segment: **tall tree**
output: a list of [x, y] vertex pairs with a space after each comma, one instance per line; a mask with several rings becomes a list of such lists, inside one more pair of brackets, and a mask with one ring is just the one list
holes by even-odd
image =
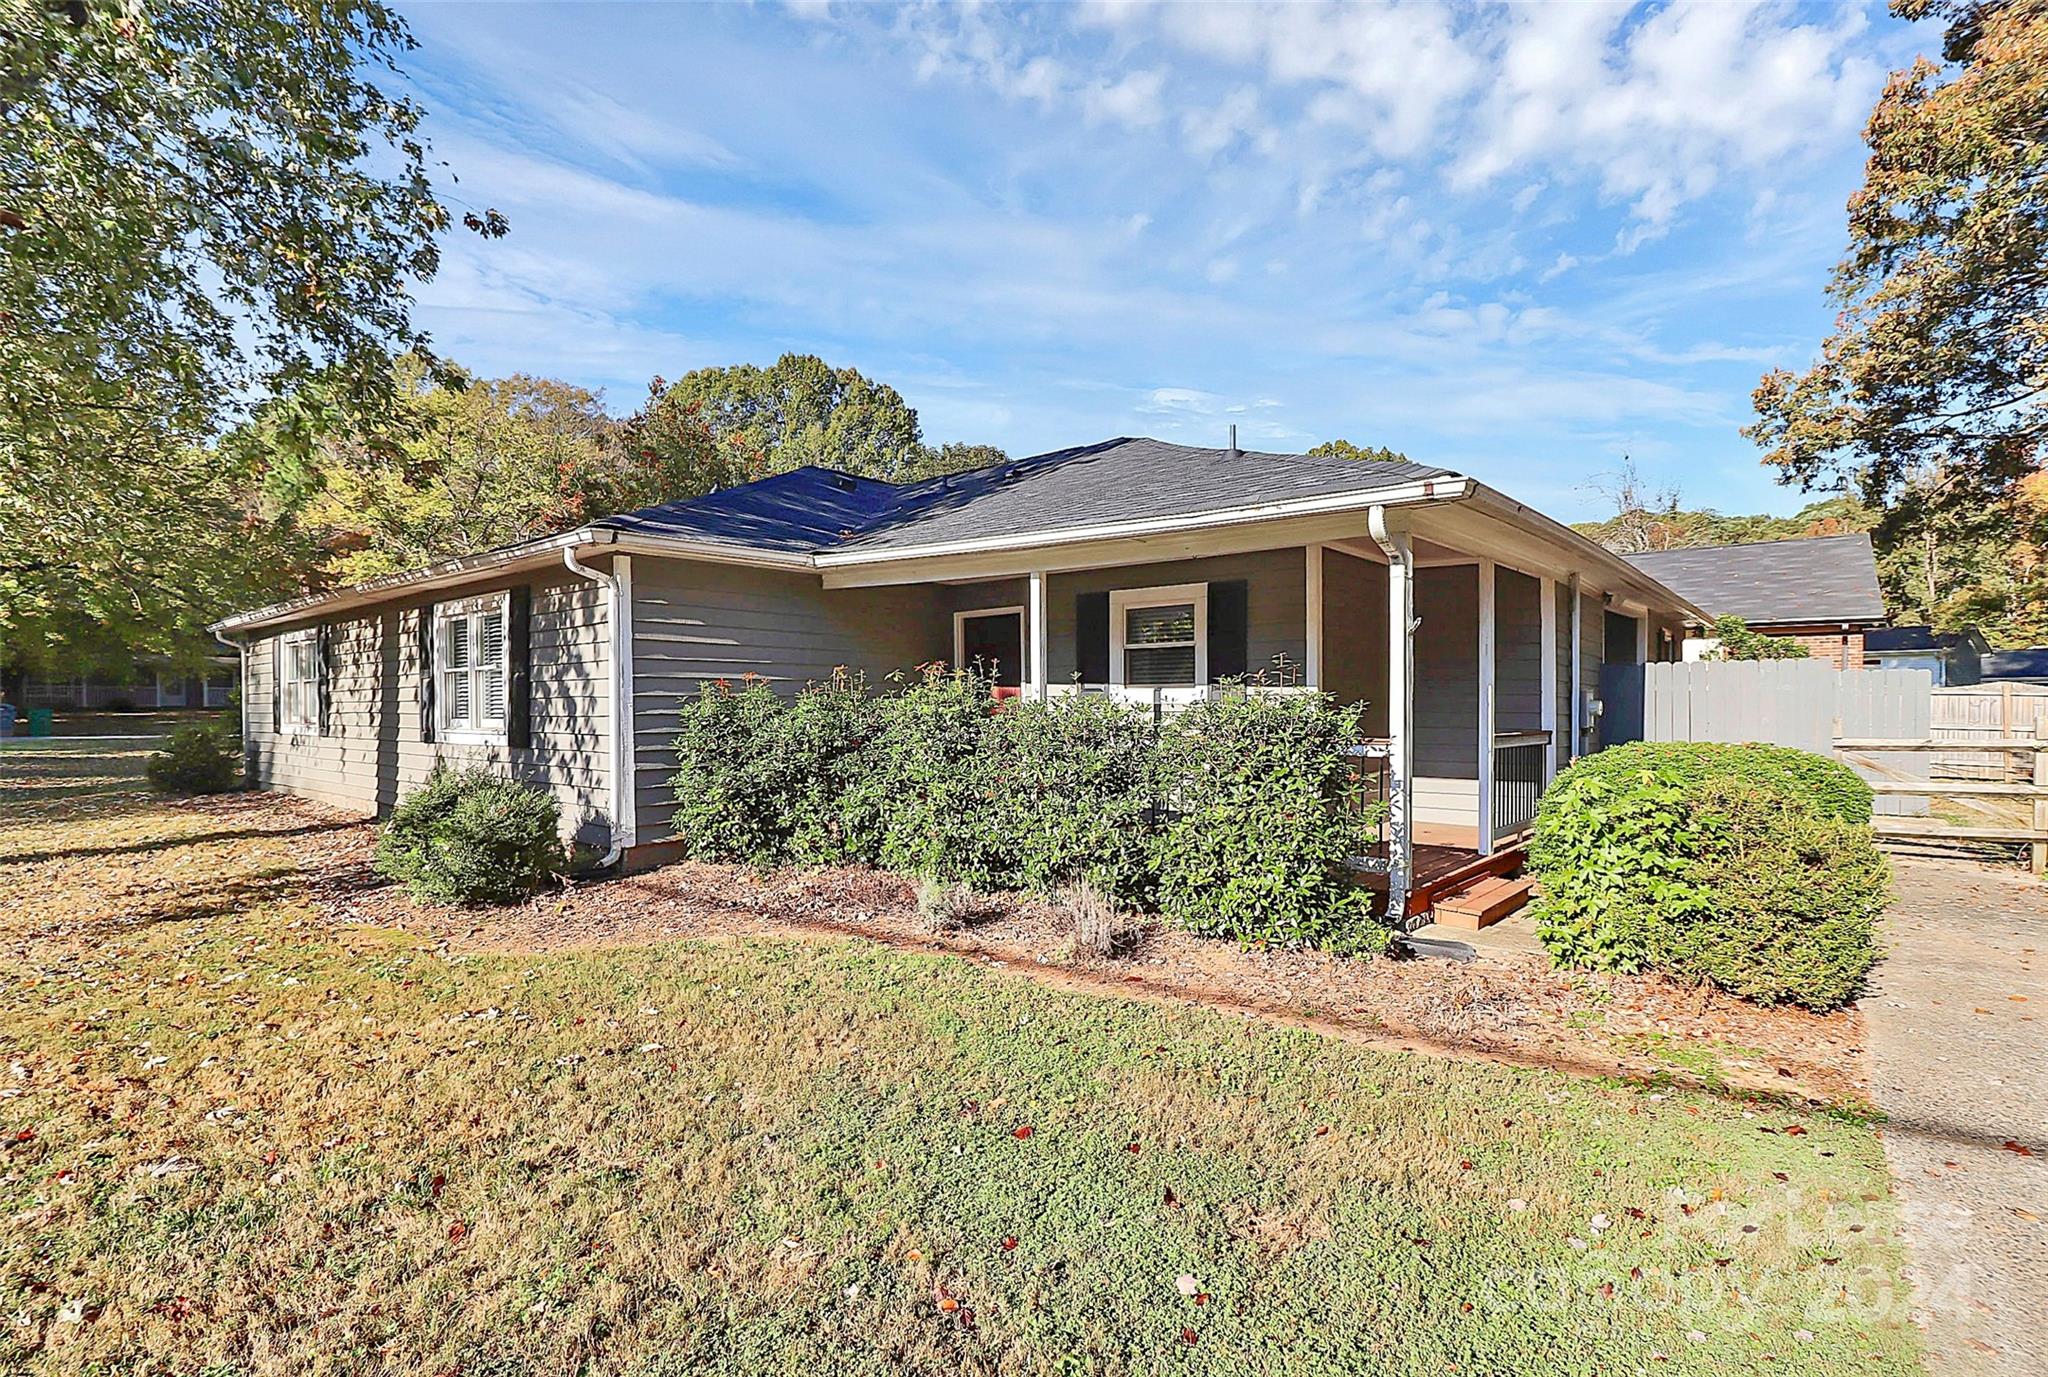
[[[1957, 579], [1945, 593], [1939, 567], [1964, 568], [1963, 551], [1940, 548], [1958, 531], [1979, 543], [1985, 513], [2005, 528], [1994, 549], [2021, 537], [2020, 486], [2039, 472], [2048, 431], [2048, 137], [2048, 0], [1893, 0], [1901, 17], [1947, 20], [1942, 63], [1923, 58], [1891, 78], [1865, 129], [1870, 152], [1863, 185], [1849, 201], [1850, 247], [1829, 288], [1840, 309], [1837, 328], [1806, 372], [1773, 371], [1755, 390], [1756, 422], [1746, 429], [1786, 480], [1808, 487], [1848, 487], [1885, 512], [1878, 543], [1895, 555], [1917, 542], [1931, 616], [1981, 579]], [[2005, 588], [1996, 619], [2016, 627], [2040, 619], [2029, 609], [2048, 593], [2039, 579]]]
[[760, 477], [812, 464], [890, 480], [920, 476], [925, 456], [917, 414], [894, 388], [871, 379], [852, 368], [834, 368], [815, 355], [785, 354], [767, 369], [748, 364], [693, 370], [670, 385], [659, 398], [664, 405], [689, 410], [726, 452], [735, 479]]
[[1306, 452], [1311, 456], [1332, 457], [1363, 461], [1398, 463], [1409, 463], [1408, 456], [1386, 447], [1361, 447], [1345, 439], [1339, 438], [1321, 442]]
[[[0, 413], [0, 654], [20, 661], [47, 658], [51, 623], [19, 611], [64, 603], [121, 614], [135, 649], [196, 653], [202, 624], [276, 576], [236, 534], [245, 512], [230, 469], [194, 458], [244, 403], [323, 377], [348, 409], [375, 410], [385, 399], [391, 349], [425, 342], [412, 323], [407, 286], [435, 273], [438, 237], [452, 217], [430, 187], [418, 107], [377, 84], [413, 42], [398, 16], [376, 0], [172, 0], [145, 6], [114, 0], [0, 0]], [[463, 219], [487, 237], [504, 233], [503, 218], [488, 210]]]

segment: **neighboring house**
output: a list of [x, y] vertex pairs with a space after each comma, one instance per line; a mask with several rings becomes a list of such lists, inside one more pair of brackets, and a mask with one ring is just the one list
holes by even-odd
[[1600, 665], [1675, 654], [1679, 629], [1702, 610], [1565, 526], [1462, 475], [1435, 467], [1179, 446], [1146, 439], [1120, 439], [902, 486], [809, 467], [700, 498], [599, 520], [561, 535], [231, 617], [216, 629], [244, 648], [247, 757], [258, 784], [382, 813], [441, 760], [493, 762], [556, 792], [572, 835], [611, 862], [654, 863], [672, 854], [670, 779], [680, 700], [707, 684], [755, 675], [791, 693], [843, 666], [875, 678], [926, 662], [980, 659], [1028, 696], [1088, 690], [1171, 704], [1243, 675], [1364, 701], [1397, 808], [1385, 869], [1396, 891], [1489, 854], [1525, 829], [1544, 781], [1592, 741]]
[[103, 711], [186, 709], [219, 709], [227, 706], [240, 672], [235, 655], [209, 657], [209, 668], [202, 674], [173, 668], [167, 660], [139, 658], [123, 673], [96, 671], [83, 674], [18, 674], [9, 677], [5, 698], [23, 708], [43, 707]]
[[1961, 687], [1976, 684], [1983, 679], [1983, 658], [1989, 651], [1988, 643], [1974, 626], [1961, 632], [1937, 632], [1926, 626], [1874, 628], [1864, 632], [1865, 666], [1872, 668], [1897, 669], [1926, 669], [1932, 674], [1934, 687]]
[[1733, 614], [1752, 630], [1799, 640], [1814, 658], [1846, 670], [1865, 667], [1865, 633], [1884, 624], [1886, 615], [1869, 535], [1855, 534], [1648, 552], [1625, 556], [1629, 563], [1708, 612], [1708, 620], [1697, 628], [1705, 632], [1714, 618]]
[[2027, 648], [1990, 652], [1982, 657], [1982, 676], [1985, 681], [2048, 683], [2048, 648]]

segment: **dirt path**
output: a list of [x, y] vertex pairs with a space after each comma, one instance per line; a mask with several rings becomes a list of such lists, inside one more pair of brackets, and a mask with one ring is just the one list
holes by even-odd
[[1917, 1319], [1927, 1331], [1931, 1374], [2029, 1374], [2048, 1372], [2048, 990], [2040, 953], [2048, 941], [2048, 885], [2017, 872], [1957, 861], [1903, 857], [1896, 863], [1900, 898], [1888, 917], [1894, 952], [1878, 973], [1876, 989], [1863, 1000], [1874, 1098], [1887, 1114], [1886, 1153], [1904, 1203]]

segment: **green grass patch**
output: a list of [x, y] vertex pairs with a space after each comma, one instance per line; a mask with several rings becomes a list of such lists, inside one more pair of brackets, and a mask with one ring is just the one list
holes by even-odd
[[1059, 992], [960, 959], [906, 955], [856, 941], [695, 943], [539, 957], [453, 957], [405, 934], [334, 928], [287, 896], [207, 917], [84, 934], [12, 933], [0, 953], [0, 1128], [9, 1144], [0, 1190], [0, 1368], [49, 1373], [1213, 1373], [1490, 1372], [1689, 1371], [1860, 1372], [1917, 1371], [1881, 1150], [1868, 1127], [1723, 1099], [1374, 1051], [1233, 1017]]

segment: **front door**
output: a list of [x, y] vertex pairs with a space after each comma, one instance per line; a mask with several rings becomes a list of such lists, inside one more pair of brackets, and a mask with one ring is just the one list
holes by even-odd
[[1000, 687], [1018, 687], [1022, 685], [1023, 621], [1022, 614], [1014, 609], [990, 612], [965, 614], [959, 619], [958, 654], [961, 667], [977, 669]]

